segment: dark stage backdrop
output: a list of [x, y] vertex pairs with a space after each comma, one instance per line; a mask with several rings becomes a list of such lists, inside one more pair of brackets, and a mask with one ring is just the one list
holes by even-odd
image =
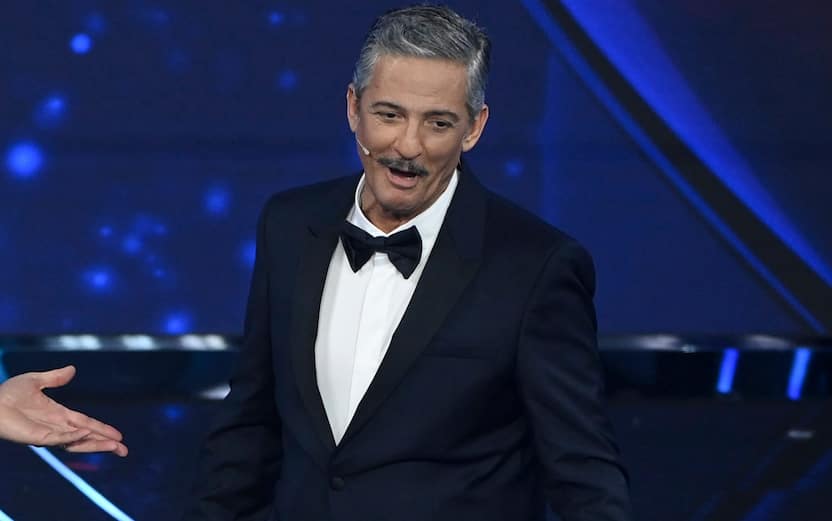
[[[393, 2], [256, 1], [57, 1], [3, 2], [0, 23], [0, 332], [142, 332], [239, 331], [254, 251], [253, 236], [257, 214], [269, 193], [357, 171], [356, 150], [345, 120], [344, 94], [362, 38], [374, 17]], [[546, 34], [536, 1], [457, 1], [448, 3], [487, 27], [493, 40], [492, 76], [487, 98], [492, 115], [482, 141], [467, 159], [481, 181], [577, 237], [593, 252], [599, 273], [597, 302], [601, 332], [670, 331], [812, 333], [702, 220], [583, 83]], [[807, 247], [819, 272], [828, 275], [832, 259], [831, 165], [832, 159], [829, 12], [826, 2], [601, 0], [564, 3], [687, 142], [738, 190], [751, 186], [768, 214], [787, 221], [795, 241]], [[658, 53], [664, 66], [640, 66], [640, 58]]]

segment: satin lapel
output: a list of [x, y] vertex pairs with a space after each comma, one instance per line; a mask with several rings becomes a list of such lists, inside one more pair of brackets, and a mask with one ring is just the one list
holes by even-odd
[[480, 263], [483, 228], [485, 221], [485, 201], [484, 190], [470, 174], [461, 171], [459, 184], [439, 235], [408, 307], [392, 338], [386, 354], [371, 384], [359, 405], [339, 447], [344, 446], [368, 421], [383, 402], [392, 392], [428, 344], [474, 275]]
[[[310, 225], [303, 240], [293, 297], [290, 340], [294, 373], [301, 399], [315, 431], [329, 454], [334, 449], [335, 443], [317, 384], [315, 357], [315, 348], [321, 299], [330, 261], [338, 241], [338, 231], [348, 213], [356, 183], [348, 181], [320, 204], [324, 214]], [[326, 467], [326, 459], [320, 462]]]
[[337, 235], [324, 234], [314, 235], [310, 231], [304, 245], [297, 276], [293, 302], [291, 347], [292, 351], [294, 373], [302, 401], [318, 436], [326, 449], [331, 452], [335, 444], [317, 384], [314, 347], [317, 334], [317, 326], [322, 293], [330, 260], [337, 243]]

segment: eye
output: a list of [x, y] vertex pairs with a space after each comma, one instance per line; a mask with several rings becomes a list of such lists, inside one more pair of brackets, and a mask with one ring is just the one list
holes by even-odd
[[444, 120], [431, 120], [430, 123], [434, 130], [443, 131], [448, 129], [453, 128], [453, 124], [451, 122]]
[[383, 120], [390, 121], [396, 120], [399, 116], [398, 113], [389, 111], [378, 111], [380, 112], [376, 112], [376, 115]]

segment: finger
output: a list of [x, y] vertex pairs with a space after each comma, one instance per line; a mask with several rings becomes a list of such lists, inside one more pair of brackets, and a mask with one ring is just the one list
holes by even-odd
[[98, 440], [100, 439], [91, 439], [89, 436], [81, 440], [68, 444], [65, 448], [66, 452], [79, 453], [104, 452], [111, 452], [121, 457], [125, 457], [128, 453], [127, 446], [120, 442], [110, 439]]
[[77, 411], [69, 410], [69, 423], [74, 427], [88, 429], [91, 431], [96, 432], [106, 437], [119, 441], [123, 439], [122, 433], [114, 427]]
[[33, 444], [39, 446], [47, 446], [66, 445], [77, 442], [87, 437], [90, 433], [88, 430], [82, 429], [73, 431], [63, 432], [51, 431], [42, 437], [41, 441]]
[[75, 366], [69, 365], [62, 368], [44, 372], [39, 372], [31, 373], [33, 377], [39, 385], [41, 389], [59, 387], [65, 385], [71, 381], [75, 375], [76, 371]]

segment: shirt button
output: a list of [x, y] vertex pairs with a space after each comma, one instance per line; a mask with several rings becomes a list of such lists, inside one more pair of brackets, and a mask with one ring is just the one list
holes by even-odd
[[332, 477], [330, 481], [330, 485], [333, 490], [338, 491], [342, 490], [345, 486], [345, 482], [343, 478], [336, 476], [337, 477]]

